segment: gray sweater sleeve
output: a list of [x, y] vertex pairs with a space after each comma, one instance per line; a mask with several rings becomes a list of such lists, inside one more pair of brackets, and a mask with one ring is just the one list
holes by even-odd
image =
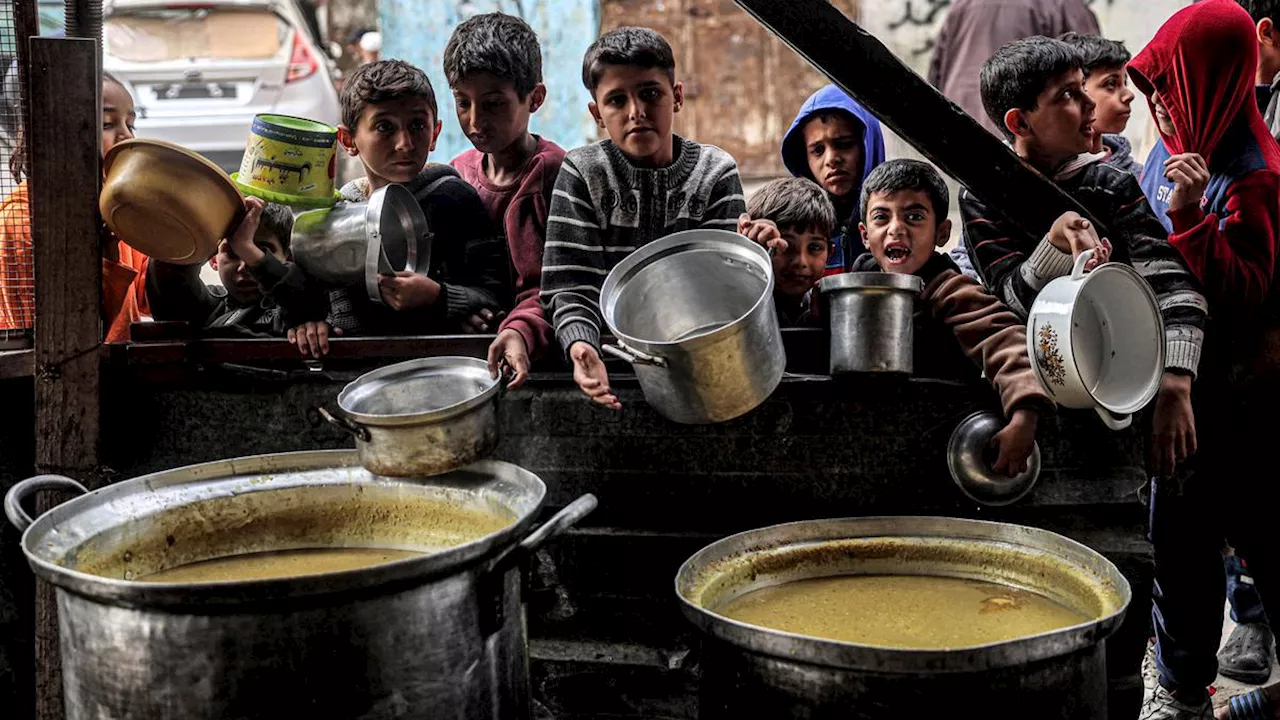
[[585, 341], [599, 352], [602, 321], [599, 305], [600, 288], [608, 272], [603, 244], [604, 219], [595, 206], [586, 180], [570, 158], [566, 158], [557, 177], [549, 213], [543, 264], [541, 297], [559, 343], [567, 354], [574, 342]]

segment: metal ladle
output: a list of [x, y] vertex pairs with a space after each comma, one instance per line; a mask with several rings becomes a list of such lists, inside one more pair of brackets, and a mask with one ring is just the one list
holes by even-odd
[[1004, 425], [1003, 419], [996, 413], [981, 411], [969, 415], [957, 425], [949, 440], [947, 457], [950, 473], [957, 486], [967, 497], [983, 505], [1002, 506], [1014, 503], [1029, 493], [1037, 481], [1041, 467], [1041, 456], [1038, 442], [1034, 447], [1026, 470], [1013, 477], [995, 472], [992, 468], [996, 455], [990, 441]]

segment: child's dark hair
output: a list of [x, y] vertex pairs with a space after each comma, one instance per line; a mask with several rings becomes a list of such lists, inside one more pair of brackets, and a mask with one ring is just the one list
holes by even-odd
[[447, 82], [453, 87], [468, 74], [484, 72], [511, 82], [518, 96], [525, 99], [542, 79], [542, 63], [538, 38], [530, 26], [520, 17], [495, 12], [475, 16], [465, 21], [455, 29], [444, 51], [443, 66]]
[[[9, 157], [8, 166], [14, 182], [20, 182], [30, 175], [30, 160], [27, 150], [27, 130], [25, 125], [20, 125], [15, 137], [13, 149]], [[119, 86], [128, 94], [128, 89], [119, 78], [107, 71], [102, 71], [101, 76], [104, 84], [109, 83]]]
[[1280, 0], [1236, 0], [1238, 4], [1248, 12], [1255, 24], [1259, 22], [1263, 19], [1270, 19], [1274, 23], [1280, 22]]
[[663, 70], [671, 81], [675, 83], [675, 61], [672, 49], [664, 37], [652, 29], [641, 27], [620, 27], [602, 35], [589, 47], [584, 56], [582, 76], [584, 86], [593, 94], [607, 65], [629, 65]]
[[747, 205], [747, 211], [751, 218], [772, 220], [780, 229], [790, 229], [802, 231], [812, 230], [825, 236], [831, 235], [837, 223], [835, 210], [825, 190], [812, 181], [802, 178], [785, 178], [771, 181], [760, 187], [751, 197]]
[[293, 212], [286, 206], [274, 203], [267, 203], [260, 217], [259, 226], [260, 230], [264, 230], [277, 239], [286, 255], [290, 253], [291, 237], [294, 221]]
[[1075, 48], [1081, 57], [1081, 67], [1086, 78], [1096, 70], [1114, 68], [1119, 69], [1126, 65], [1133, 57], [1122, 42], [1108, 39], [1098, 36], [1068, 32], [1059, 37], [1062, 41]]
[[982, 66], [980, 76], [980, 88], [983, 105], [989, 117], [1009, 140], [1014, 137], [1005, 125], [1005, 113], [1014, 108], [1030, 111], [1036, 109], [1038, 96], [1054, 78], [1068, 71], [1081, 68], [1082, 64], [1080, 53], [1070, 45], [1060, 40], [1039, 36], [1033, 36], [1008, 43], [995, 52]]
[[906, 190], [923, 192], [929, 197], [935, 218], [940, 222], [948, 217], [949, 209], [949, 193], [945, 182], [933, 166], [921, 161], [906, 159], [894, 159], [881, 164], [871, 172], [863, 183], [860, 198], [860, 219], [866, 220], [871, 195], [875, 193], [888, 194]]
[[382, 103], [409, 98], [424, 98], [427, 102], [433, 118], [438, 118], [438, 109], [435, 94], [428, 76], [420, 69], [402, 60], [381, 60], [357, 68], [345, 81], [341, 96], [342, 123], [354, 134], [360, 115], [368, 105]]

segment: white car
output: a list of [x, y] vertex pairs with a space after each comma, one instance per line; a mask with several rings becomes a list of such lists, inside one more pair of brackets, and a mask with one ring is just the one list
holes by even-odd
[[177, 3], [160, 0], [110, 0], [104, 10], [104, 69], [119, 78], [133, 94], [137, 109], [137, 135], [170, 141], [205, 155], [230, 172], [237, 170], [255, 114], [274, 113], [301, 117], [336, 125], [340, 119], [340, 105], [333, 81], [335, 66], [308, 29], [294, 0], [201, 0]]

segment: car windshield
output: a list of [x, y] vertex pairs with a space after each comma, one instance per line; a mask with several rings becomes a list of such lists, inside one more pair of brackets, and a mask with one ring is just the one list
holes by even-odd
[[268, 9], [185, 7], [181, 8], [148, 8], [113, 14], [104, 23], [106, 52], [115, 58], [130, 62], [161, 62], [188, 58], [217, 59], [266, 59], [274, 57], [288, 38], [289, 26]]

